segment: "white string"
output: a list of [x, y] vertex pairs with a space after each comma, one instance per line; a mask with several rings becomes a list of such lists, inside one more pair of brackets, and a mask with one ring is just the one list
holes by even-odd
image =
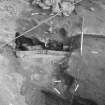
[[18, 38], [31, 31], [37, 28], [43, 24], [49, 21], [58, 15], [61, 11], [60, 11], [55, 15], [51, 16], [50, 18], [46, 19], [38, 24], [38, 25], [35, 26], [21, 34], [20, 36], [16, 37], [5, 44], [4, 43], [1, 47], [0, 45], [0, 48], [6, 47], [5, 46], [13, 41]]
[[[1, 47], [0, 45], [0, 49], [4, 47], [8, 44], [12, 42], [13, 41], [18, 38], [31, 31], [37, 28], [42, 25], [42, 24], [47, 22], [54, 18], [60, 13], [64, 10], [60, 11], [56, 14], [47, 19], [45, 19], [45, 20], [41, 22], [37, 25], [26, 31], [22, 34], [20, 36], [16, 37], [5, 44], [4, 43]], [[78, 2], [71, 4], [74, 5], [82, 1], [83, 0], [79, 0]]]

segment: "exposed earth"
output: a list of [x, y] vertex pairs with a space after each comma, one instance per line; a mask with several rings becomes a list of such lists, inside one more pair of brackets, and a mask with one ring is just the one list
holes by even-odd
[[[54, 73], [55, 68], [54, 64], [60, 60], [62, 61], [65, 57], [68, 52], [60, 51], [53, 51], [49, 50], [46, 55], [46, 52], [39, 52], [31, 51], [17, 52], [17, 56], [14, 50], [14, 41], [8, 43], [8, 42], [15, 38], [15, 33], [19, 31], [21, 35], [28, 30], [39, 24], [43, 21], [52, 16], [47, 14], [51, 11], [41, 11], [31, 7], [28, 1], [16, 0], [1, 0], [0, 3], [0, 46], [1, 46], [7, 43], [8, 45], [2, 48], [0, 47], [0, 100], [1, 105], [44, 105], [45, 101], [45, 98], [43, 94], [41, 94], [40, 89], [44, 88], [48, 88], [49, 90], [54, 91], [52, 87], [47, 87], [48, 83], [52, 83], [53, 78], [52, 74]], [[76, 93], [77, 94], [83, 97], [92, 99], [100, 105], [105, 105], [105, 91], [104, 93], [105, 85], [105, 71], [104, 66], [105, 58], [104, 54], [105, 46], [105, 40], [104, 33], [105, 35], [104, 25], [105, 27], [104, 21], [105, 17], [104, 4], [104, 0], [93, 0], [93, 2], [89, 2], [88, 0], [82, 0], [76, 8], [78, 15], [74, 13], [67, 17], [56, 16], [51, 20], [42, 24], [37, 28], [23, 35], [29, 38], [30, 37], [34, 38], [36, 37], [43, 41], [45, 41], [50, 38], [55, 39], [61, 41], [67, 42], [69, 37], [74, 36], [81, 33], [81, 28], [78, 26], [82, 26], [80, 25], [81, 17], [84, 17], [83, 31], [84, 33], [83, 52], [82, 56], [80, 53], [80, 49], [75, 50], [68, 58], [69, 58], [68, 62], [69, 66], [66, 72], [71, 75], [77, 79], [79, 84], [79, 87]], [[65, 27], [67, 31], [67, 36], [62, 36], [58, 31], [61, 27]], [[49, 34], [50, 25], [53, 27], [52, 33]], [[42, 13], [48, 15], [43, 15], [37, 14], [37, 12]], [[35, 75], [35, 80], [34, 78]]]

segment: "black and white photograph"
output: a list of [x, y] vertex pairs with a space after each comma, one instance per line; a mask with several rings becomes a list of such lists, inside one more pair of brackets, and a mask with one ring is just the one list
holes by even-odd
[[105, 0], [0, 0], [0, 105], [105, 105]]

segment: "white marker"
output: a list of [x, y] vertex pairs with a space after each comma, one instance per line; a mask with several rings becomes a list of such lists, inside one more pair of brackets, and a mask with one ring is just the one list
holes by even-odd
[[59, 90], [55, 88], [53, 89], [59, 94], [61, 94]]
[[83, 52], [83, 33], [82, 31], [81, 40], [81, 56]]
[[54, 81], [55, 83], [59, 83], [63, 81], [59, 80], [58, 81]]
[[81, 35], [81, 55], [82, 57], [83, 49], [83, 39], [84, 33], [83, 32], [83, 28], [84, 24], [83, 26], [84, 20], [84, 19], [83, 17], [82, 23], [82, 27], [81, 32], [82, 30]]
[[79, 85], [78, 83], [75, 89], [75, 93], [79, 87]]

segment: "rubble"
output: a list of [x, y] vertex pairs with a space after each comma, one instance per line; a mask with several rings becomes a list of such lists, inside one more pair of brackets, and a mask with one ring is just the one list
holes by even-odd
[[37, 2], [33, 1], [34, 5], [35, 3], [39, 5], [42, 9], [50, 9], [52, 6], [52, 13], [56, 13], [61, 11], [65, 16], [69, 16], [74, 9], [75, 7], [73, 3], [73, 1], [67, 1], [69, 2], [63, 1], [63, 2], [60, 0], [46, 0], [42, 2], [41, 0], [36, 1], [38, 0], [35, 1]]

